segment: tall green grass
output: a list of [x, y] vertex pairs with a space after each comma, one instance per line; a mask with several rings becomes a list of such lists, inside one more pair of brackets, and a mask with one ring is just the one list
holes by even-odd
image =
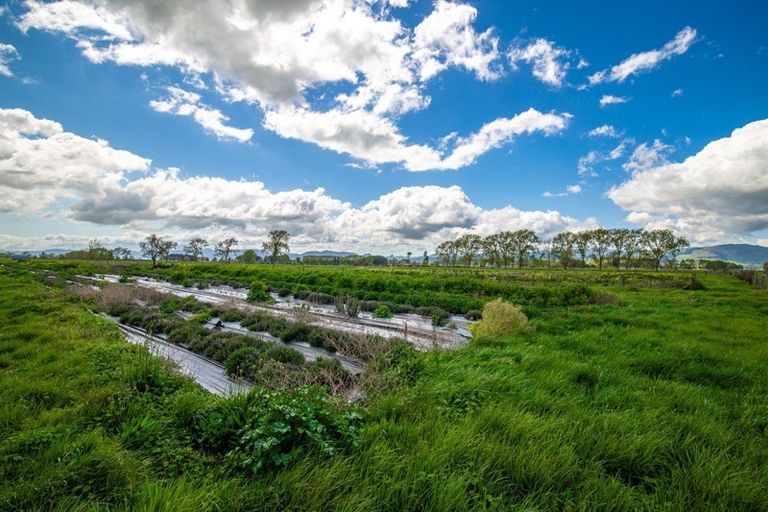
[[214, 399], [183, 379], [147, 377], [163, 369], [141, 369], [141, 350], [122, 343], [115, 331], [55, 290], [47, 290], [32, 279], [0, 273], [0, 509], [21, 510], [425, 510], [768, 510], [768, 293], [725, 276], [700, 275], [704, 290], [594, 284], [595, 290], [616, 298], [599, 304], [539, 308], [531, 318], [532, 332], [500, 339], [487, 339], [459, 350], [398, 357], [395, 353], [373, 365], [387, 368], [388, 384], [366, 398], [366, 419], [358, 446], [329, 457], [313, 452], [285, 466], [248, 476], [232, 471], [221, 458], [201, 452], [192, 433], [214, 407]]

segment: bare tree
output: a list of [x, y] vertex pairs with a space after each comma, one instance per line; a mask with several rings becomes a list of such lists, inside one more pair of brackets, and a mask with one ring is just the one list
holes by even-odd
[[276, 264], [281, 253], [288, 253], [289, 247], [290, 236], [288, 232], [284, 230], [273, 230], [269, 233], [267, 241], [263, 242], [263, 250], [271, 254], [272, 263]]
[[239, 242], [235, 237], [231, 237], [218, 242], [215, 247], [215, 252], [219, 257], [220, 261], [229, 262], [232, 253]]
[[176, 242], [162, 239], [155, 234], [152, 234], [144, 239], [140, 244], [142, 254], [150, 258], [152, 262], [152, 266], [155, 267], [158, 261], [166, 261], [171, 250], [177, 246]]
[[199, 260], [203, 253], [203, 249], [208, 246], [208, 241], [200, 237], [195, 237], [185, 246], [183, 250], [185, 254], [187, 254], [195, 261], [199, 261]]

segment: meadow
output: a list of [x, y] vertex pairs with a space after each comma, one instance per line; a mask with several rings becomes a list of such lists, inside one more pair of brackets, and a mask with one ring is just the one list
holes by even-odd
[[[177, 264], [157, 270], [142, 262], [2, 262], [0, 280], [0, 510], [768, 510], [768, 293], [729, 276], [710, 273], [412, 268], [383, 269], [220, 264]], [[90, 313], [93, 303], [66, 292], [64, 280], [76, 274], [151, 275], [191, 286], [262, 283], [277, 293], [349, 296], [403, 310], [432, 307], [463, 315], [498, 297], [522, 306], [532, 329], [505, 337], [481, 336], [460, 349], [417, 353], [396, 343], [376, 356], [365, 370], [387, 384], [370, 388], [355, 406], [325, 394], [323, 388], [259, 389], [236, 398], [215, 398], [139, 347], [124, 343], [114, 325]]]

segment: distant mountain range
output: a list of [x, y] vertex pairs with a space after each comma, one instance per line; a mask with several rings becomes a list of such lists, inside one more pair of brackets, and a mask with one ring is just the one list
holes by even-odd
[[731, 262], [751, 267], [761, 267], [764, 262], [768, 261], [768, 247], [748, 244], [725, 244], [706, 247], [696, 247], [688, 248], [677, 256], [677, 260], [688, 259], [711, 260], [719, 260]]

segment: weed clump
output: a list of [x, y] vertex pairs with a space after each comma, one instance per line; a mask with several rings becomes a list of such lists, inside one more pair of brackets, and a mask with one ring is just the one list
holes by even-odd
[[393, 314], [390, 308], [386, 305], [380, 306], [371, 313], [374, 318], [381, 318], [385, 319], [392, 318]]
[[246, 299], [250, 302], [271, 302], [272, 299], [268, 292], [267, 286], [263, 282], [259, 281], [254, 281], [251, 285]]
[[487, 303], [483, 309], [482, 314], [483, 319], [471, 325], [470, 330], [475, 339], [490, 337], [510, 336], [529, 332], [531, 329], [528, 319], [519, 307], [513, 304], [506, 302], [501, 299], [497, 299]]

